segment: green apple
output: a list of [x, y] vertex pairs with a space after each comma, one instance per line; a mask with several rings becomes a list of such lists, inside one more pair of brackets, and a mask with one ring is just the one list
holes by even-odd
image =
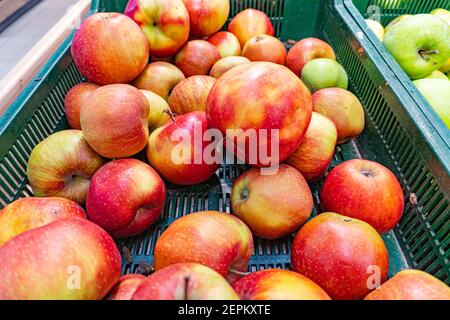
[[403, 20], [391, 27], [385, 35], [383, 43], [406, 73], [413, 79], [418, 79], [423, 78], [429, 75], [434, 71], [442, 67], [450, 56], [450, 27], [445, 21], [433, 15], [427, 14], [419, 14]]
[[430, 13], [430, 14], [434, 15], [444, 20], [450, 25], [450, 11], [449, 11], [445, 9], [439, 8], [434, 10]]
[[446, 73], [450, 72], [450, 56], [447, 61], [439, 70], [444, 73]]
[[403, 20], [406, 18], [413, 16], [409, 14], [405, 14], [400, 16], [399, 16], [393, 20], [386, 26], [384, 32], [385, 30], [385, 33], [394, 25]]
[[422, 79], [414, 81], [414, 83], [418, 89], [447, 126], [450, 130], [450, 81], [441, 79]]
[[447, 76], [442, 72], [438, 70], [434, 70], [432, 74], [425, 78], [440, 79], [448, 80]]
[[311, 92], [319, 91], [320, 89], [337, 87], [344, 89], [348, 89], [348, 77], [346, 72], [344, 68], [337, 62], [333, 60], [324, 58], [316, 59], [311, 61], [305, 65], [302, 71], [302, 75], [301, 79]]
[[385, 34], [384, 27], [378, 22], [374, 20], [370, 19], [367, 19], [365, 20], [368, 26], [374, 33], [379, 39], [381, 41], [383, 41], [384, 35]]

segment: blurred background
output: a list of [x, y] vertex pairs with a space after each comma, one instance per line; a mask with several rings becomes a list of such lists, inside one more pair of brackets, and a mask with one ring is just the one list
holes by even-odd
[[0, 78], [1, 80], [26, 54], [66, 13], [77, 0], [0, 0]]

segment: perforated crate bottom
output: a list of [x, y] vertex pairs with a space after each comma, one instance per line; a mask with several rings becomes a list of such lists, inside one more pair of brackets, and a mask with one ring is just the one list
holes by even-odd
[[[160, 219], [144, 233], [138, 236], [117, 241], [123, 257], [123, 274], [135, 273], [148, 274], [152, 272], [153, 268], [154, 247], [157, 240], [163, 232], [174, 220], [191, 213], [207, 210], [213, 210], [231, 213], [231, 205], [230, 198], [232, 186], [237, 177], [247, 169], [245, 165], [230, 165], [224, 164], [218, 171], [215, 176], [205, 183], [195, 186], [183, 187], [167, 184], [168, 190], [167, 199], [164, 211]], [[249, 265], [248, 271], [252, 272], [264, 269], [275, 268], [290, 269], [290, 262], [291, 244], [295, 235], [293, 234], [284, 238], [272, 241], [255, 238], [254, 252]], [[393, 274], [407, 267], [406, 261], [398, 244], [393, 231], [382, 236], [389, 251], [390, 261], [390, 274]], [[361, 157], [356, 141], [352, 141], [337, 147], [336, 153], [331, 165], [330, 169], [344, 161]], [[313, 194], [314, 204], [313, 217], [322, 211], [320, 207], [319, 194], [321, 183], [310, 185]]]

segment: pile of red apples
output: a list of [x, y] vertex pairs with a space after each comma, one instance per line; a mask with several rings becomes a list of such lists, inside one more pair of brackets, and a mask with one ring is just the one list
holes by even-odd
[[[72, 44], [73, 61], [86, 80], [69, 91], [65, 100], [66, 119], [71, 129], [57, 132], [46, 138], [34, 148], [28, 160], [27, 177], [35, 197], [18, 199], [0, 210], [0, 299], [116, 299], [129, 300], [184, 299], [188, 300], [215, 299], [231, 300], [242, 299], [450, 299], [450, 287], [433, 276], [418, 270], [405, 270], [389, 277], [389, 256], [381, 235], [395, 227], [404, 212], [404, 197], [401, 185], [394, 174], [381, 164], [361, 159], [346, 161], [328, 170], [337, 145], [348, 142], [362, 133], [365, 124], [363, 107], [357, 97], [349, 91], [346, 71], [336, 60], [335, 51], [321, 39], [309, 38], [299, 41], [287, 52], [285, 45], [275, 36], [271, 19], [258, 8], [244, 10], [230, 20], [227, 31], [221, 31], [229, 17], [229, 0], [130, 0], [124, 13], [96, 13], [86, 19], [75, 33]], [[276, 130], [279, 134], [276, 170], [264, 175], [265, 162], [258, 158], [252, 163], [248, 156], [249, 150], [227, 150], [249, 164], [249, 169], [235, 180], [231, 193], [232, 214], [214, 211], [191, 213], [174, 221], [159, 237], [154, 248], [154, 272], [148, 276], [135, 274], [121, 277], [122, 263], [116, 240], [141, 234], [159, 219], [165, 207], [167, 183], [189, 186], [205, 182], [215, 174], [221, 164], [204, 161], [175, 162], [172, 155], [180, 142], [179, 129], [188, 135], [199, 129], [203, 134], [212, 128], [224, 134], [229, 130]], [[248, 273], [248, 265], [254, 250], [254, 237], [271, 240], [294, 235], [290, 270], [271, 269]], [[211, 145], [207, 142], [186, 138], [183, 142], [192, 160]], [[321, 184], [319, 214], [312, 218], [314, 203], [309, 183]], [[257, 136], [257, 148], [272, 146], [268, 137]]]

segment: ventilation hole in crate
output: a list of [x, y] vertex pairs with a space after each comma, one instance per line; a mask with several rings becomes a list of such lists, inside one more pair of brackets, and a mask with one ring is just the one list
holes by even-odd
[[446, 231], [442, 232], [442, 235], [438, 238], [441, 239], [442, 247], [442, 251], [443, 255], [447, 258], [450, 258], [450, 222], [447, 221], [446, 226]]
[[231, 213], [232, 209], [231, 211], [231, 195], [228, 193], [226, 193], [225, 196], [225, 206], [223, 210], [223, 211], [227, 213]]
[[442, 194], [438, 192], [434, 192], [433, 196], [428, 199], [424, 205], [423, 209], [424, 215], [429, 223], [432, 224], [442, 216], [444, 215], [444, 212], [448, 206], [448, 202], [444, 199]]
[[204, 195], [203, 200], [203, 210], [211, 210], [214, 208], [210, 208], [209, 205], [209, 199], [208, 195]]
[[[442, 242], [446, 240], [447, 239], [445, 238], [450, 236], [450, 217], [449, 212], [448, 210], [446, 214], [442, 214], [442, 218], [441, 218], [434, 223], [431, 227], [435, 236], [438, 241]], [[446, 250], [443, 251], [446, 252]]]
[[402, 235], [405, 239], [405, 244], [407, 245], [413, 243], [414, 243], [415, 239], [410, 237], [418, 230], [422, 233], [421, 225], [420, 221], [415, 212], [411, 212], [410, 214], [414, 216], [413, 220], [408, 223], [403, 229], [402, 227]]
[[408, 204], [405, 208], [403, 216], [399, 224], [399, 229], [400, 233], [404, 236], [412, 229], [416, 227], [416, 224], [418, 224], [418, 213], [414, 211], [418, 209]]
[[425, 246], [425, 247], [415, 253], [414, 258], [414, 263], [416, 267], [422, 270], [426, 269], [434, 261], [436, 261], [436, 257], [432, 246]]
[[26, 184], [22, 191], [21, 190], [20, 197], [34, 197], [34, 196], [31, 186], [28, 184]]

